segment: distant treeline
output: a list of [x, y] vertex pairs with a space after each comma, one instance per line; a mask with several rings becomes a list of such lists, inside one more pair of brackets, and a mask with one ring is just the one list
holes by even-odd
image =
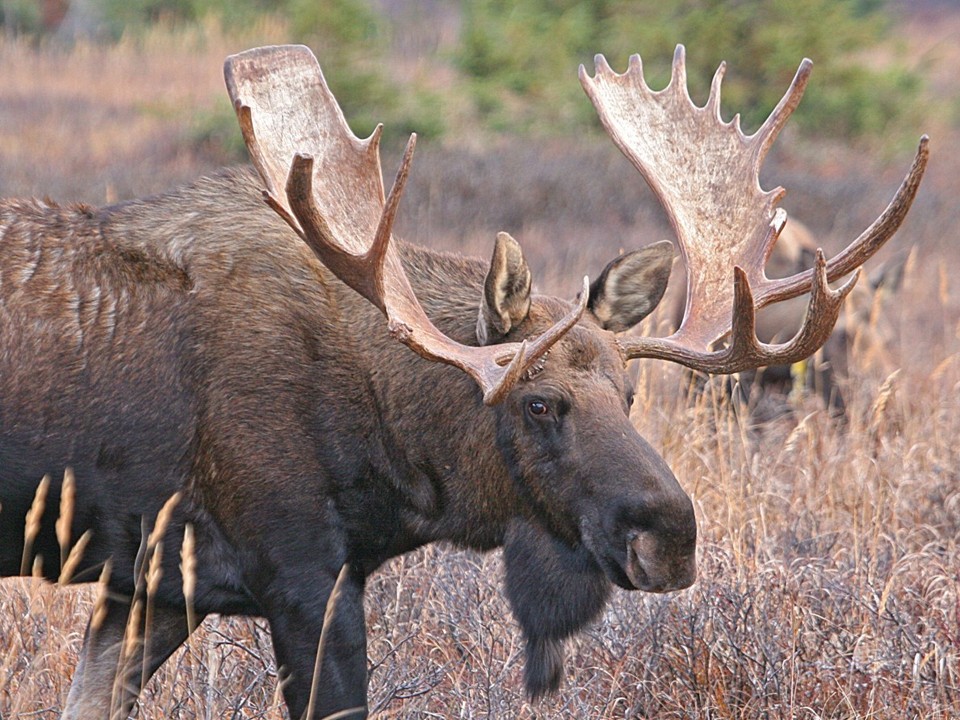
[[[448, 114], [439, 95], [452, 92], [479, 128], [492, 132], [555, 134], [578, 132], [597, 126], [591, 106], [585, 102], [575, 75], [579, 63], [592, 69], [594, 53], [604, 53], [616, 70], [624, 70], [628, 55], [637, 51], [644, 57], [645, 71], [654, 88], [667, 84], [674, 45], [686, 44], [689, 81], [695, 101], [704, 102], [712, 75], [722, 59], [729, 63], [722, 96], [725, 117], [740, 111], [745, 131], [752, 130], [779, 100], [803, 56], [814, 60], [814, 79], [795, 117], [796, 125], [807, 134], [848, 139], [881, 137], [894, 125], [907, 121], [923, 92], [921, 75], [907, 63], [890, 36], [896, 18], [885, 0], [663, 0], [656, 2], [609, 0], [432, 0], [426, 5], [413, 0], [0, 0], [0, 21], [8, 34], [91, 36], [108, 41], [161, 24], [178, 26], [218, 20], [226, 31], [241, 31], [268, 16], [281, 22], [291, 41], [312, 45], [321, 58], [332, 85], [361, 132], [372, 129], [374, 117], [387, 123], [388, 130], [400, 136], [412, 129], [436, 137], [449, 129]], [[446, 69], [447, 87], [437, 88], [396, 77], [390, 62], [397, 35], [429, 32], [430, 11], [457, 18], [456, 39], [425, 60]], [[395, 24], [407, 14], [401, 32]]]

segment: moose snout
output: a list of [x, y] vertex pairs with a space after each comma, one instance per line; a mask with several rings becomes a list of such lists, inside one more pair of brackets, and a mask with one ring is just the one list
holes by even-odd
[[596, 490], [580, 514], [579, 526], [581, 538], [611, 582], [623, 589], [662, 593], [688, 588], [696, 579], [696, 554], [697, 524], [693, 503], [661, 456], [635, 431], [624, 433], [625, 441], [596, 466], [589, 483]]
[[619, 510], [615, 543], [619, 544], [622, 571], [633, 588], [656, 593], [680, 590], [690, 586], [696, 580], [696, 520], [692, 501], [671, 476], [672, 482], [664, 482], [666, 487], [652, 497], [648, 495], [640, 502], [625, 502]]
[[628, 502], [616, 505], [617, 509], [607, 512], [603, 521], [591, 522], [588, 515], [581, 518], [580, 527], [583, 540], [612, 582], [625, 589], [660, 593], [681, 590], [690, 586], [696, 579], [696, 520], [689, 496], [677, 494], [668, 505], [651, 502], [648, 495], [645, 502]]
[[627, 533], [626, 556], [624, 571], [634, 588], [648, 592], [660, 593], [680, 590], [691, 586], [696, 578], [695, 544], [687, 543], [688, 547], [669, 547], [669, 541], [648, 530], [639, 531], [633, 530]]

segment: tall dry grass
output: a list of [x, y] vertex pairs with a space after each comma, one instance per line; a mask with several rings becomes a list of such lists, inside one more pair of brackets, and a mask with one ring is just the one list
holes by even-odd
[[[655, 362], [636, 362], [638, 398], [632, 413], [637, 427], [663, 455], [695, 502], [701, 535], [698, 583], [684, 592], [661, 597], [616, 591], [605, 615], [569, 647], [567, 680], [558, 696], [530, 706], [522, 696], [522, 641], [499, 586], [502, 569], [498, 553], [482, 556], [436, 545], [397, 559], [371, 578], [367, 595], [371, 707], [383, 717], [662, 718], [948, 718], [960, 716], [960, 262], [958, 254], [960, 162], [945, 150], [960, 137], [933, 138], [934, 160], [915, 208], [895, 243], [918, 248], [898, 302], [885, 309], [895, 329], [892, 343], [852, 357], [846, 421], [833, 420], [813, 396], [800, 400], [789, 415], [758, 427], [714, 380], [692, 398], [681, 370]], [[208, 169], [216, 160], [183, 150], [192, 115], [222, 95], [219, 67], [225, 54], [241, 48], [214, 33], [204, 38], [154, 38], [155, 44], [64, 50], [0, 41], [0, 195], [42, 194], [94, 202], [152, 192]], [[596, 273], [618, 249], [667, 236], [666, 226], [632, 169], [610, 148], [587, 141], [560, 144], [516, 144], [472, 155], [449, 147], [424, 147], [416, 163], [401, 222], [403, 234], [416, 242], [487, 256], [495, 230], [506, 228], [520, 237], [542, 288], [571, 295], [582, 272]], [[283, 718], [268, 630], [259, 619], [211, 618], [159, 672], [140, 698], [140, 718]], [[54, 719], [62, 707], [97, 587], [62, 589], [23, 578], [0, 582], [0, 716]], [[809, 162], [790, 145], [773, 156], [767, 174], [792, 189], [786, 207], [802, 216], [832, 250], [853, 237], [881, 209], [908, 160], [899, 154], [893, 167], [835, 148]], [[654, 316], [642, 330], [655, 333], [661, 318]]]

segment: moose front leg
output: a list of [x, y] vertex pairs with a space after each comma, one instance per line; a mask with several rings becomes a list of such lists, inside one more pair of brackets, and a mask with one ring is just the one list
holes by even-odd
[[[131, 618], [130, 604], [126, 601], [107, 597], [104, 608], [105, 614], [95, 627], [92, 620], [88, 625], [80, 658], [69, 692], [62, 720], [125, 720], [130, 714], [142, 686], [168, 657], [186, 640], [189, 634], [187, 618], [184, 610], [159, 605], [152, 608], [150, 626], [145, 629], [142, 617], [139, 621]], [[144, 637], [149, 656], [144, 660]], [[137, 622], [136, 631], [131, 631], [131, 622]], [[200, 623], [204, 616], [198, 616], [195, 622]]]
[[334, 592], [335, 578], [329, 574], [313, 578], [300, 572], [279, 575], [271, 584], [269, 596], [273, 599], [268, 615], [285, 700], [292, 718], [311, 720], [332, 716], [352, 720], [367, 717], [367, 676], [365, 622], [363, 610], [363, 578], [352, 578], [347, 567]]

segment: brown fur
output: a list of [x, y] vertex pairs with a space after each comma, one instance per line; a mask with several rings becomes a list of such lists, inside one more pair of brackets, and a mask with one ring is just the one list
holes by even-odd
[[[142, 543], [168, 497], [183, 493], [164, 534], [163, 575], [152, 594], [157, 619], [146, 658], [127, 658], [113, 696], [116, 717], [123, 717], [135, 701], [141, 667], [151, 672], [186, 638], [186, 616], [178, 555], [187, 523], [196, 533], [197, 586], [193, 611], [263, 615], [269, 620], [291, 714], [300, 718], [306, 707], [326, 603], [342, 565], [350, 569], [328, 631], [315, 717], [350, 708], [365, 716], [366, 669], [362, 595], [365, 578], [386, 559], [438, 538], [483, 550], [507, 544], [507, 591], [528, 642], [527, 690], [533, 697], [556, 689], [562, 675], [562, 641], [599, 614], [612, 582], [629, 589], [671, 590], [693, 582], [696, 528], [690, 499], [629, 421], [629, 383], [612, 333], [589, 313], [497, 407], [484, 406], [479, 388], [461, 371], [420, 358], [391, 337], [378, 310], [335, 278], [263, 201], [257, 181], [249, 170], [232, 170], [159, 197], [97, 210], [29, 201], [0, 203], [0, 574], [17, 574], [25, 559], [55, 579], [60, 553], [54, 529], [63, 470], [71, 466], [77, 478], [72, 538], [93, 534], [74, 579], [94, 580], [109, 559], [111, 598], [102, 621], [90, 630], [65, 717], [110, 701], [116, 654], [132, 601], [146, 592], [136, 570], [149, 551]], [[399, 243], [399, 251], [418, 297], [436, 326], [461, 343], [474, 344], [489, 277], [487, 264]], [[495, 301], [516, 310], [508, 332], [487, 342], [515, 341], [538, 334], [570, 310], [570, 302], [528, 294], [529, 283], [501, 276]], [[33, 550], [24, 552], [23, 520], [42, 475], [54, 478]], [[662, 285], [644, 292], [620, 270], [614, 273], [643, 305], [662, 294]], [[624, 305], [615, 288], [594, 287], [613, 308]], [[608, 323], [636, 322], [643, 314], [628, 306]], [[492, 273], [527, 267], [515, 259]]]

